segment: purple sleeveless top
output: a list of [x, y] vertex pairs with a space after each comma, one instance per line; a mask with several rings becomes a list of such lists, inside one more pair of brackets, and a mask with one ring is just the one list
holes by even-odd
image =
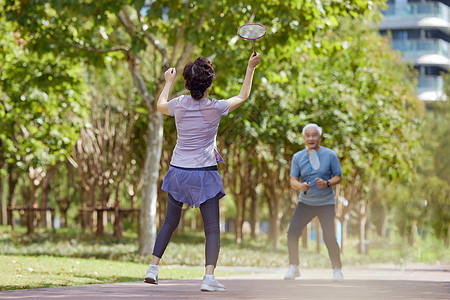
[[177, 143], [173, 152], [171, 165], [188, 168], [194, 168], [212, 166], [223, 161], [216, 148], [216, 136], [221, 117], [227, 115], [231, 104], [226, 100], [220, 100], [203, 98], [199, 100], [195, 100], [190, 96], [180, 96], [168, 102], [169, 114], [175, 117], [177, 132]]
[[[170, 168], [163, 181], [162, 189], [172, 195], [176, 201], [187, 203], [192, 207], [197, 207], [207, 200], [214, 197], [219, 194], [220, 198], [225, 195], [221, 177], [217, 170], [198, 170], [200, 168], [214, 166], [223, 161], [216, 148], [216, 136], [221, 117], [227, 115], [230, 107], [228, 100], [220, 100], [203, 98], [199, 100], [195, 100], [190, 96], [180, 96], [168, 102], [169, 114], [175, 117], [177, 132], [177, 143], [173, 151]], [[189, 170], [189, 168], [198, 168], [195, 170]], [[175, 167], [180, 167], [186, 169], [180, 169]]]

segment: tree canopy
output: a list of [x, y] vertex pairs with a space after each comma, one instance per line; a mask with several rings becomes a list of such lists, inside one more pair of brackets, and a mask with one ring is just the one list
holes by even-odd
[[[9, 162], [32, 158], [35, 166], [50, 164], [68, 155], [80, 129], [86, 128], [84, 92], [95, 90], [105, 99], [111, 90], [101, 91], [102, 81], [106, 78], [128, 86], [127, 91], [134, 94], [131, 111], [146, 115], [139, 124], [139, 133], [146, 137], [133, 136], [133, 146], [146, 155], [137, 159], [144, 172], [141, 206], [141, 253], [150, 253], [155, 232], [158, 180], [175, 142], [175, 128], [172, 119], [166, 119], [163, 138], [163, 120], [154, 105], [164, 83], [163, 74], [168, 67], [176, 67], [178, 76], [187, 62], [199, 56], [210, 57], [218, 74], [209, 94], [216, 98], [229, 98], [239, 92], [247, 61], [252, 49], [252, 43], [239, 38], [236, 33], [238, 27], [247, 22], [259, 22], [267, 28], [267, 36], [255, 42], [263, 60], [256, 72], [252, 95], [241, 108], [222, 121], [218, 138], [222, 153], [228, 158], [224, 170], [235, 177], [223, 175], [242, 221], [245, 217], [246, 201], [266, 202], [271, 216], [271, 237], [276, 241], [283, 212], [289, 211], [292, 197], [288, 184], [290, 161], [293, 154], [302, 148], [301, 129], [307, 122], [317, 123], [324, 128], [323, 145], [336, 151], [344, 170], [344, 187], [357, 187], [362, 190], [353, 197], [354, 204], [367, 196], [368, 183], [378, 178], [388, 181], [411, 181], [420, 152], [418, 146], [417, 115], [422, 108], [414, 94], [414, 80], [408, 67], [401, 64], [397, 53], [392, 52], [386, 40], [380, 37], [373, 25], [379, 18], [378, 10], [386, 1], [341, 0], [337, 1], [283, 1], [273, 0], [250, 4], [235, 0], [199, 1], [71, 1], [67, 0], [41, 1], [17, 1], [2, 2], [6, 26], [0, 31], [5, 42], [1, 48], [6, 58], [1, 89], [3, 109], [0, 116], [7, 126], [0, 133], [1, 146]], [[119, 64], [117, 77], [113, 74], [89, 81], [81, 73], [92, 67], [112, 73]], [[178, 80], [173, 95], [186, 93], [182, 80]], [[255, 188], [245, 193], [247, 186]], [[160, 165], [161, 150], [164, 161]], [[128, 76], [122, 73], [127, 68]]]
[[14, 29], [14, 25], [1, 16], [0, 41], [1, 39], [0, 53], [3, 58], [1, 67], [0, 92], [0, 117], [2, 125], [0, 129], [0, 146], [2, 159], [9, 164], [13, 164], [26, 171], [30, 167], [46, 167], [64, 159], [68, 156], [77, 137], [79, 127], [83, 125], [83, 119], [86, 115], [86, 103], [83, 99], [83, 93], [85, 89], [80, 73], [82, 69], [68, 60], [55, 57], [50, 53], [39, 53], [28, 50], [26, 41], [20, 33]]

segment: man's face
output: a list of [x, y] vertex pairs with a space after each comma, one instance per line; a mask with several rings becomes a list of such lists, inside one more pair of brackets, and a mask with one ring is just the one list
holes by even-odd
[[305, 130], [304, 139], [305, 145], [310, 149], [314, 149], [318, 147], [321, 140], [321, 136], [319, 134], [318, 130], [314, 128], [309, 128]]

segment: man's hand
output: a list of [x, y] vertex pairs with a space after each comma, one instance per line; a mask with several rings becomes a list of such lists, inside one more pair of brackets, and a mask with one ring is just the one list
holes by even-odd
[[303, 182], [301, 183], [302, 185], [302, 191], [306, 192], [307, 191], [308, 191], [311, 185], [311, 183], [309, 182]]
[[319, 189], [323, 189], [328, 187], [327, 185], [327, 181], [324, 180], [320, 178], [316, 178], [314, 179], [316, 183], [316, 184]]

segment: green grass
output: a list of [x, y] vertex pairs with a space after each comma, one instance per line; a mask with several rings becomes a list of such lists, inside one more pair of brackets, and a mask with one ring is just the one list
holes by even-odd
[[[9, 227], [0, 226], [0, 253], [12, 255], [48, 255], [58, 257], [91, 258], [133, 262], [148, 264], [151, 256], [138, 254], [138, 244], [136, 232], [126, 232], [121, 240], [117, 242], [109, 233], [99, 239], [92, 233], [84, 233], [80, 230], [68, 229], [61, 229], [56, 232], [47, 231], [39, 229], [37, 234], [25, 235], [25, 229], [19, 227], [12, 233]], [[357, 254], [356, 246], [357, 240], [351, 238], [347, 242], [347, 247], [342, 259], [344, 265], [363, 265], [373, 263], [391, 263], [418, 262], [434, 264], [439, 263], [450, 264], [450, 251], [441, 241], [431, 238], [424, 240], [418, 238], [414, 246], [409, 246], [403, 239], [397, 238], [390, 239], [373, 236], [370, 240], [370, 248], [369, 255], [363, 255]], [[278, 250], [273, 250], [270, 242], [262, 235], [255, 240], [245, 237], [244, 241], [239, 245], [235, 243], [233, 233], [224, 233], [221, 237], [221, 251], [219, 257], [218, 265], [227, 266], [285, 267], [288, 263], [286, 236], [282, 234]], [[173, 265], [204, 266], [204, 233], [199, 231], [178, 232], [173, 236], [161, 261], [161, 265]], [[315, 242], [312, 242], [309, 251], [300, 247], [300, 257], [304, 267], [329, 267], [330, 263], [325, 245], [322, 245], [320, 254], [315, 252]]]
[[[98, 239], [93, 233], [85, 233], [79, 229], [60, 229], [55, 232], [39, 229], [37, 233], [29, 235], [25, 234], [25, 228], [17, 227], [15, 231], [11, 231], [10, 227], [0, 226], [0, 290], [58, 286], [142, 280], [152, 256], [138, 254], [138, 246], [137, 233], [126, 231], [122, 240], [116, 241], [109, 233]], [[369, 255], [359, 255], [356, 250], [357, 239], [348, 238], [346, 251], [342, 256], [343, 266], [358, 266], [376, 263], [393, 263], [400, 264], [409, 263], [450, 264], [450, 249], [441, 241], [431, 237], [424, 240], [417, 237], [416, 244], [412, 247], [399, 237], [383, 238], [372, 236], [370, 240], [370, 248]], [[247, 235], [241, 244], [235, 244], [233, 233], [224, 233], [221, 237], [221, 250], [218, 263], [218, 274], [233, 275], [220, 272], [220, 266], [286, 267], [288, 262], [286, 235], [281, 236], [280, 247], [273, 251], [271, 242], [263, 235], [252, 241]], [[204, 264], [204, 233], [200, 231], [187, 231], [174, 234], [161, 262], [160, 279], [201, 278]], [[311, 242], [310, 250], [300, 247], [300, 256], [302, 268], [329, 268], [330, 262], [326, 247], [322, 244], [320, 253], [315, 252], [315, 243]], [[194, 268], [185, 268], [190, 265]]]
[[100, 283], [128, 281], [134, 281], [142, 279], [142, 274], [145, 274], [145, 266], [141, 264], [126, 262], [121, 262], [92, 259], [66, 258], [49, 256], [36, 256], [0, 255], [0, 262], [2, 268], [0, 275], [0, 284], [1, 290], [38, 288], [43, 287], [51, 287]]
[[[142, 281], [147, 269], [147, 265], [131, 262], [122, 262], [102, 259], [68, 258], [49, 256], [31, 256], [9, 255], [0, 255], [0, 264], [2, 267], [0, 271], [0, 291], [8, 290], [27, 289], [68, 286], [90, 284], [112, 283], [118, 282]], [[168, 266], [161, 269], [159, 273], [159, 279], [185, 279], [202, 278], [204, 271], [202, 268], [194, 268], [172, 267]], [[215, 273], [219, 276], [231, 276], [232, 273], [219, 270]]]

